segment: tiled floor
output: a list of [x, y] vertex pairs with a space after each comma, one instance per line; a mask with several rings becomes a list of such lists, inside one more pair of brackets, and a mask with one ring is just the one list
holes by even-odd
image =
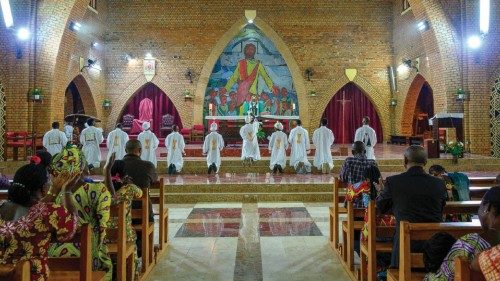
[[170, 218], [169, 227], [170, 243], [167, 252], [158, 263], [150, 276], [150, 280], [305, 280], [349, 280], [335, 253], [331, 249], [328, 242], [328, 203], [276, 202], [264, 202], [260, 203], [209, 203], [174, 205], [168, 205]]

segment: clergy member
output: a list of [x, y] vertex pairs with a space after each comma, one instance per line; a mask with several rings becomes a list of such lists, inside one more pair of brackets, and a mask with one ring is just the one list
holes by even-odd
[[210, 127], [210, 132], [205, 138], [203, 146], [203, 155], [206, 155], [207, 157], [208, 174], [211, 174], [211, 172], [218, 173], [221, 163], [221, 159], [220, 152], [224, 146], [224, 141], [221, 135], [217, 131], [217, 123], [212, 123]]
[[307, 158], [307, 154], [311, 153], [310, 152], [310, 145], [309, 140], [308, 131], [302, 127], [301, 120], [297, 120], [295, 128], [291, 130], [289, 137], [289, 142], [291, 145], [290, 166], [294, 167], [294, 168], [298, 174], [311, 173], [311, 165]]
[[332, 168], [333, 170], [333, 160], [331, 152], [331, 147], [334, 142], [334, 137], [333, 133], [330, 129], [326, 127], [328, 122], [326, 118], [321, 119], [321, 126], [314, 131], [312, 140], [315, 147], [315, 155], [313, 163], [316, 168], [324, 173], [329, 173]]
[[108, 154], [107, 159], [109, 159], [113, 152], [117, 154], [115, 154], [115, 159], [118, 160], [122, 160], [126, 153], [125, 150], [125, 145], [129, 138], [128, 134], [122, 130], [122, 124], [118, 123], [116, 126], [115, 130], [111, 131], [108, 135], [106, 143], [107, 145], [108, 150]]
[[86, 128], [81, 132], [80, 137], [80, 143], [83, 145], [82, 150], [89, 167], [89, 169], [96, 168], [100, 167], [101, 152], [99, 147], [100, 143], [102, 143], [104, 138], [102, 133], [102, 129], [95, 127], [95, 121], [93, 118], [89, 118], [86, 123]]
[[286, 151], [288, 147], [288, 140], [287, 136], [283, 131], [283, 125], [279, 121], [274, 124], [275, 132], [271, 136], [269, 140], [269, 150], [271, 153], [270, 168], [275, 175], [278, 171], [283, 174], [283, 170], [286, 165]]
[[258, 121], [255, 121], [253, 117], [248, 114], [245, 118], [246, 124], [240, 128], [240, 135], [243, 141], [242, 148], [242, 154], [241, 158], [244, 162], [244, 164], [251, 164], [253, 161], [260, 160], [260, 152], [257, 137], [258, 125]]
[[155, 134], [150, 130], [150, 123], [145, 121], [142, 125], [143, 131], [139, 134], [137, 139], [141, 142], [142, 151], [141, 152], [141, 160], [148, 161], [154, 164], [155, 168], [157, 167], [156, 149], [158, 149], [159, 141]]
[[167, 153], [167, 160], [168, 174], [171, 175], [181, 171], [183, 166], [183, 155], [186, 155], [184, 150], [185, 146], [184, 138], [179, 132], [179, 127], [176, 125], [172, 125], [172, 132], [166, 137], [165, 142], [166, 149]]
[[366, 158], [369, 159], [375, 160], [374, 147], [375, 146], [377, 142], [377, 138], [375, 130], [369, 126], [370, 122], [370, 121], [369, 117], [365, 116], [363, 119], [362, 123], [363, 123], [362, 127], [361, 127], [356, 130], [355, 137], [354, 141], [361, 141], [365, 144], [366, 152]]
[[70, 122], [65, 122], [64, 129], [65, 134], [69, 142], [72, 142], [73, 140], [73, 133], [74, 129]]
[[43, 145], [52, 156], [56, 155], [62, 151], [63, 147], [65, 147], [68, 141], [68, 140], [64, 132], [60, 131], [59, 128], [60, 127], [59, 122], [53, 122], [52, 125], [52, 129], [45, 134], [43, 138]]

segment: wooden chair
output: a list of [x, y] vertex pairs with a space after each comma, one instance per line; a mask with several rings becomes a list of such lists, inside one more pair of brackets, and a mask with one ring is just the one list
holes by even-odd
[[354, 276], [354, 231], [363, 229], [364, 223], [364, 217], [366, 209], [364, 208], [354, 208], [353, 204], [350, 200], [347, 204], [347, 220], [342, 222], [342, 237], [343, 241], [342, 246], [342, 260], [346, 267], [348, 272]]
[[412, 253], [411, 251], [410, 244], [411, 240], [427, 240], [434, 234], [438, 232], [446, 232], [457, 238], [467, 234], [481, 231], [481, 225], [476, 222], [441, 223], [410, 223], [406, 221], [401, 221], [400, 226], [400, 234], [399, 269], [388, 269], [387, 281], [406, 280], [421, 280], [425, 277], [425, 272], [413, 272], [412, 269], [423, 269], [424, 267], [422, 253]]
[[343, 202], [343, 197], [339, 196], [340, 189], [345, 193], [345, 188], [344, 183], [340, 181], [338, 177], [335, 177], [334, 181], [333, 190], [333, 206], [329, 208], [330, 235], [330, 243], [333, 249], [337, 250], [339, 246], [339, 221], [340, 214], [347, 214], [347, 208], [338, 206]]
[[48, 262], [50, 273], [49, 281], [96, 281], [105, 280], [105, 272], [101, 271], [92, 271], [92, 240], [91, 227], [87, 224], [82, 225], [80, 234], [75, 236], [73, 240], [80, 243], [80, 257], [75, 257], [49, 258]]
[[127, 242], [126, 229], [126, 202], [122, 202], [111, 206], [110, 211], [110, 219], [116, 220], [117, 228], [107, 228], [106, 235], [108, 241], [107, 245], [108, 249], [108, 253], [112, 256], [116, 257], [116, 277], [118, 281], [134, 280], [135, 266], [135, 242]]
[[[168, 245], [168, 208], [165, 208], [165, 194], [164, 179], [160, 178], [154, 185], [150, 187], [150, 191], [155, 192], [158, 196], [159, 212], [154, 214], [159, 216], [159, 239], [158, 252], [156, 256], [157, 260], [165, 251]], [[152, 198], [155, 195], [151, 194]]]
[[29, 281], [31, 280], [30, 271], [30, 263], [27, 259], [23, 261], [18, 262], [15, 264], [4, 264], [0, 265], [0, 281]]
[[[172, 132], [172, 128], [174, 124], [174, 116], [170, 114], [167, 114], [162, 116], [161, 126], [160, 129], [160, 133], [161, 137], [165, 137], [170, 133]], [[166, 134], [164, 133], [165, 131], [166, 133]]]
[[141, 280], [145, 280], [152, 269], [154, 265], [154, 222], [149, 222], [149, 191], [146, 187], [142, 189], [143, 194], [141, 198], [133, 200], [136, 202], [141, 202], [142, 209], [132, 209], [131, 213], [132, 215], [132, 220], [139, 220], [142, 222], [139, 224], [133, 224], [133, 227], [141, 238], [141, 258], [142, 262], [141, 275]]
[[129, 132], [131, 131], [133, 123], [134, 117], [135, 119], [134, 115], [130, 114], [127, 114], [122, 117], [122, 130], [128, 133]]
[[27, 158], [28, 156], [28, 151], [32, 152], [33, 146], [33, 142], [32, 138], [28, 136], [28, 132], [22, 131], [16, 132], [6, 132], [6, 136], [5, 155], [7, 155], [7, 151], [10, 146], [12, 149], [12, 157], [15, 161], [19, 160], [19, 148], [23, 149], [24, 157]]
[[485, 281], [486, 279], [483, 274], [479, 271], [475, 271], [471, 270], [470, 265], [470, 261], [463, 257], [458, 257], [460, 258], [455, 259], [455, 273], [454, 280], [457, 281]]

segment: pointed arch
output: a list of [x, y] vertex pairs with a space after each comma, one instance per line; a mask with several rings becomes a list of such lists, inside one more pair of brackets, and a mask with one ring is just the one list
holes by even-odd
[[83, 104], [84, 109], [86, 113], [86, 114], [97, 117], [97, 106], [96, 104], [90, 88], [85, 78], [80, 74], [79, 73], [71, 82], [75, 85]]
[[417, 102], [422, 88], [426, 85], [431, 88], [429, 84], [425, 78], [421, 74], [417, 74], [413, 80], [406, 95], [405, 101], [402, 113], [401, 124], [401, 135], [413, 135], [413, 118], [415, 110], [417, 106]]
[[[203, 122], [203, 105], [206, 87], [207, 87], [210, 75], [217, 60], [227, 45], [243, 28], [247, 23], [245, 18], [241, 17], [218, 41], [211, 50], [210, 54], [206, 60], [199, 77], [195, 93], [194, 102], [194, 115], [193, 117], [195, 125]], [[304, 110], [299, 111], [301, 119], [304, 119], [304, 126], [309, 126], [308, 110], [309, 106], [306, 96], [306, 91], [305, 82], [298, 64], [284, 41], [274, 30], [274, 29], [257, 16], [254, 21], [254, 23], [272, 42], [283, 57], [290, 71], [295, 88], [297, 92], [299, 106]]]

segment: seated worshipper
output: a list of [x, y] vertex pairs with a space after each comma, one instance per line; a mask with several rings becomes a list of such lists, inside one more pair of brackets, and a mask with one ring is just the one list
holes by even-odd
[[111, 158], [112, 153], [115, 153], [115, 159], [118, 160], [122, 160], [125, 154], [125, 145], [129, 138], [128, 134], [122, 130], [122, 124], [118, 122], [115, 129], [108, 134], [107, 138], [106, 143], [108, 150], [108, 154], [107, 159]]
[[100, 167], [101, 153], [99, 145], [103, 142], [104, 138], [102, 133], [102, 129], [94, 127], [96, 121], [92, 118], [89, 118], [86, 123], [87, 127], [83, 129], [80, 135], [80, 142], [82, 145], [82, 151], [85, 157], [86, 163], [88, 163], [88, 168], [91, 169]]
[[242, 146], [242, 153], [241, 158], [244, 164], [251, 164], [255, 161], [260, 159], [260, 153], [257, 135], [259, 122], [255, 120], [253, 116], [247, 115], [245, 118], [245, 125], [241, 127], [240, 131], [240, 135], [243, 141]]
[[[78, 227], [87, 222], [91, 226], [92, 232], [92, 266], [94, 271], [106, 271], [106, 280], [111, 280], [112, 274], [112, 261], [108, 254], [108, 250], [105, 241], [106, 230], [110, 215], [110, 207], [112, 196], [115, 190], [109, 190], [113, 185], [107, 186], [103, 183], [97, 183], [85, 178], [89, 173], [83, 154], [75, 147], [67, 147], [59, 154], [54, 157], [52, 163], [52, 173], [57, 176], [62, 173], [78, 174], [79, 178], [73, 189], [73, 198], [78, 215]], [[49, 256], [54, 257], [80, 257], [79, 244], [71, 243], [53, 243], [49, 249]], [[108, 164], [104, 168], [105, 182], [109, 183], [110, 166], [114, 160], [112, 156]], [[58, 202], [59, 196], [56, 201]]]
[[172, 125], [172, 132], [167, 136], [165, 140], [165, 144], [167, 152], [167, 160], [168, 174], [171, 175], [181, 171], [183, 166], [183, 155], [187, 155], [184, 150], [185, 146], [184, 138], [179, 132], [179, 127], [176, 125]]
[[448, 233], [444, 232], [438, 232], [430, 237], [423, 245], [423, 257], [424, 265], [426, 272], [430, 272], [434, 273], [438, 271], [442, 263], [446, 256], [457, 240], [455, 237]]
[[302, 127], [301, 120], [296, 120], [297, 126], [290, 132], [288, 141], [291, 145], [290, 166], [294, 167], [294, 168], [298, 174], [303, 174], [311, 172], [311, 165], [306, 156], [310, 153], [310, 147], [308, 131]]
[[459, 257], [463, 257], [471, 261], [481, 252], [485, 250], [498, 245], [500, 241], [500, 187], [496, 186], [487, 191], [482, 200], [478, 213], [479, 219], [483, 230], [479, 233], [471, 233], [463, 236], [455, 242], [444, 259], [439, 269], [434, 273], [432, 272], [427, 274], [424, 280], [454, 280], [455, 272], [455, 259]]
[[221, 158], [220, 153], [224, 147], [224, 141], [221, 135], [217, 131], [218, 128], [217, 123], [212, 123], [210, 126], [210, 132], [205, 138], [203, 146], [203, 155], [206, 155], [207, 157], [208, 174], [211, 174], [212, 171], [216, 174], [219, 170], [221, 163]]
[[[30, 164], [24, 165], [16, 171], [13, 181], [8, 191], [8, 200], [0, 203], [0, 253], [0, 263], [15, 263], [26, 260], [30, 261], [30, 280], [48, 280], [50, 274], [47, 260], [48, 256], [47, 251], [52, 241], [64, 242], [70, 240], [74, 235], [76, 228], [77, 214], [72, 201], [72, 189], [78, 177], [66, 173], [56, 177], [52, 183], [45, 167], [39, 164], [40, 158], [33, 156]], [[54, 203], [57, 196], [60, 200], [61, 204]]]
[[365, 118], [364, 116], [362, 123], [362, 127], [358, 128], [355, 133], [355, 141], [361, 141], [365, 144], [366, 152], [366, 158], [371, 159], [375, 160], [374, 147], [375, 146], [377, 142], [377, 138], [375, 130], [369, 126], [370, 122], [370, 118], [366, 116]]
[[52, 125], [52, 129], [46, 133], [43, 137], [43, 145], [52, 156], [56, 154], [61, 152], [64, 147], [65, 147], [68, 140], [64, 132], [60, 131], [59, 128], [59, 122], [53, 122]]
[[481, 272], [486, 280], [500, 280], [500, 245], [496, 246], [482, 252], [472, 261], [471, 266], [472, 271], [481, 271]]
[[[412, 145], [405, 150], [404, 157], [404, 165], [407, 171], [401, 174], [388, 177], [385, 182], [385, 186], [377, 185], [377, 189], [378, 195], [376, 201], [378, 211], [382, 214], [392, 211], [396, 220], [396, 232], [393, 241], [393, 249], [391, 255], [391, 266], [397, 267], [399, 263], [399, 225], [402, 220], [412, 223], [435, 222], [442, 222], [443, 208], [446, 202], [446, 187], [444, 181], [428, 174], [423, 170], [427, 162], [427, 154], [423, 147]], [[421, 249], [422, 244], [414, 243], [415, 251]]]
[[[432, 165], [429, 169], [429, 174], [440, 178], [445, 182], [447, 190], [447, 201], [466, 201], [470, 200], [469, 179], [465, 174], [461, 173], [447, 173], [445, 168], [440, 165]], [[467, 222], [471, 221], [471, 216], [468, 214], [455, 214], [451, 215], [447, 214], [449, 215], [445, 215], [444, 222]]]
[[141, 159], [152, 163], [156, 169], [157, 165], [156, 150], [159, 144], [159, 141], [155, 134], [150, 130], [150, 123], [145, 121], [142, 125], [144, 131], [140, 133], [137, 138], [140, 142], [142, 146]]
[[73, 133], [74, 129], [70, 122], [65, 122], [64, 128], [64, 132], [68, 140], [68, 142], [72, 142], [73, 140]]
[[334, 136], [332, 131], [327, 127], [328, 121], [325, 117], [321, 121], [321, 126], [314, 131], [312, 141], [316, 148], [315, 155], [313, 163], [315, 167], [319, 170], [324, 174], [328, 173], [334, 168], [332, 155], [331, 151], [331, 147], [334, 142]]
[[39, 150], [34, 154], [40, 158], [40, 165], [44, 166], [47, 170], [49, 173], [52, 159], [52, 155], [48, 152], [44, 150]]
[[286, 166], [286, 151], [288, 148], [288, 140], [287, 136], [283, 131], [283, 125], [278, 121], [274, 124], [275, 132], [270, 136], [268, 148], [271, 153], [270, 168], [275, 175], [278, 171], [283, 174], [283, 170]]

